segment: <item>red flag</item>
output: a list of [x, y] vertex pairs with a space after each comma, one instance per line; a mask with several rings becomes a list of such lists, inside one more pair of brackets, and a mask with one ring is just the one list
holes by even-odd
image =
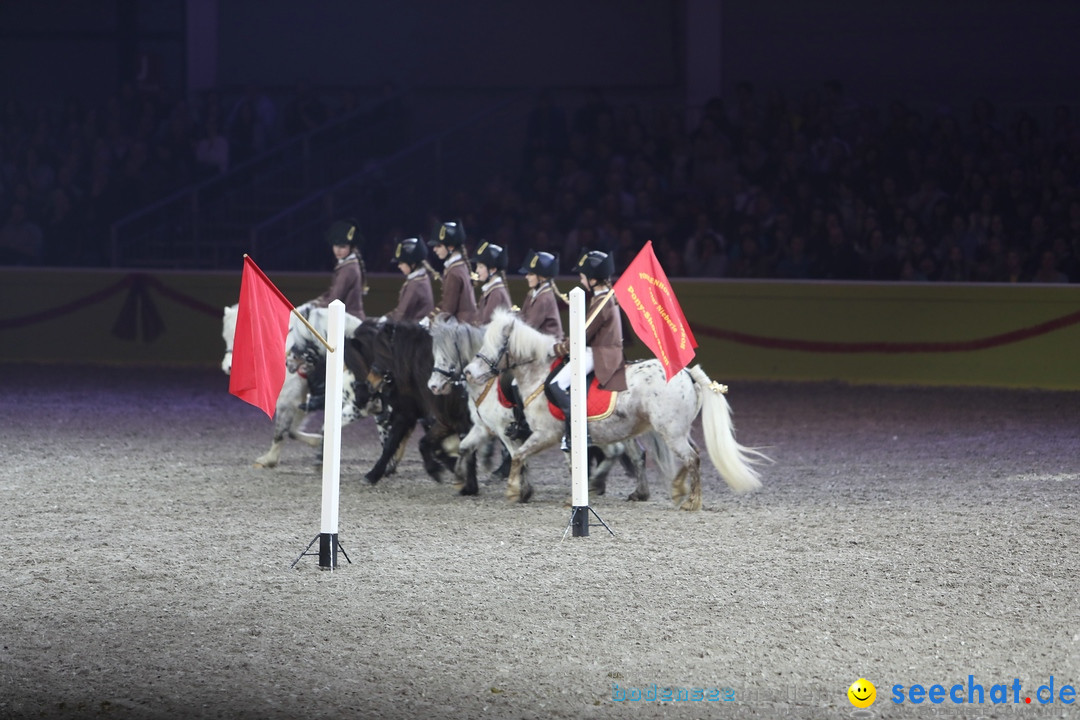
[[292, 305], [257, 266], [249, 256], [245, 255], [233, 348], [233, 356], [229, 388], [230, 393], [261, 409], [272, 419], [278, 397], [286, 376], [285, 347]]
[[638, 336], [662, 363], [668, 380], [685, 367], [694, 357], [697, 344], [665, 274], [654, 253], [651, 241], [648, 241], [615, 284], [614, 291], [620, 306], [626, 313], [632, 327]]

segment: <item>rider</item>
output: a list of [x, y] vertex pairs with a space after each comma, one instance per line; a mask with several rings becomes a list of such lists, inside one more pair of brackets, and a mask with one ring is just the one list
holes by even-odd
[[[621, 312], [615, 301], [612, 285], [614, 262], [612, 255], [598, 251], [585, 251], [576, 265], [581, 285], [593, 293], [586, 313], [584, 368], [586, 374], [594, 372], [600, 388], [612, 391], [626, 391]], [[548, 384], [549, 393], [565, 415], [565, 432], [560, 449], [570, 451], [570, 366], [568, 362]], [[554, 351], [557, 355], [568, 355], [569, 344], [563, 340], [555, 344]]]
[[474, 292], [471, 286], [470, 270], [464, 247], [465, 232], [461, 222], [443, 222], [437, 237], [428, 243], [444, 263], [442, 277], [443, 285], [439, 306], [436, 312], [446, 313], [455, 317], [458, 321], [472, 324], [476, 321], [477, 307]]
[[326, 240], [331, 246], [337, 260], [331, 284], [327, 291], [310, 302], [317, 307], [326, 307], [335, 299], [341, 300], [345, 305], [346, 312], [365, 320], [363, 297], [367, 290], [365, 283], [366, 270], [359, 249], [363, 242], [363, 238], [360, 234], [357, 222], [351, 218], [333, 223], [326, 234]]
[[406, 278], [399, 293], [399, 299], [396, 307], [380, 319], [380, 321], [391, 320], [397, 322], [418, 322], [429, 316], [434, 308], [433, 293], [431, 279], [433, 272], [426, 261], [427, 249], [423, 242], [416, 238], [409, 238], [398, 243], [394, 251], [393, 261]]
[[[552, 336], [557, 342], [564, 338], [562, 322], [556, 300], [558, 293], [553, 279], [558, 272], [558, 257], [546, 252], [536, 252], [530, 249], [519, 272], [525, 274], [529, 290], [522, 304], [519, 316], [525, 324], [539, 331]], [[503, 383], [504, 392], [512, 399], [515, 419], [508, 427], [506, 433], [509, 439], [524, 440], [532, 433], [524, 417], [524, 405], [516, 384]]]
[[481, 295], [477, 305], [477, 325], [485, 325], [489, 323], [495, 310], [501, 307], [510, 308], [512, 304], [505, 280], [505, 273], [508, 262], [507, 254], [501, 246], [483, 242], [476, 253], [476, 282], [480, 285]]

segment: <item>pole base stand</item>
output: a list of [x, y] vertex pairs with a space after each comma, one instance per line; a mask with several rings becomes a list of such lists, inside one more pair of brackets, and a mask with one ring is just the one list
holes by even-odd
[[563, 534], [563, 541], [571, 529], [573, 537], [585, 537], [589, 536], [589, 529], [591, 525], [589, 521], [590, 512], [613, 537], [615, 534], [611, 529], [595, 511], [589, 506], [573, 506], [570, 520]]
[[[352, 562], [338, 540], [338, 533], [319, 533], [308, 545], [305, 549], [289, 567], [293, 568], [304, 556], [319, 556], [319, 569], [333, 571], [337, 566], [337, 554], [339, 550], [348, 563]], [[311, 548], [318, 540], [319, 544], [319, 552], [311, 552]]]

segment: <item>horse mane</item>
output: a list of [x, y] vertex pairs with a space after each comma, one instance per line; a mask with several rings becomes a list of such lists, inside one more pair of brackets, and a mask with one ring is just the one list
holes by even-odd
[[374, 346], [374, 360], [381, 370], [391, 373], [399, 387], [425, 387], [433, 369], [432, 337], [427, 330], [416, 323], [387, 321], [380, 326]]
[[550, 336], [531, 327], [519, 319], [516, 313], [505, 308], [500, 308], [494, 313], [485, 338], [507, 337], [509, 341], [508, 350], [511, 357], [521, 360], [527, 360], [538, 361], [552, 357], [552, 351], [555, 340]]
[[467, 323], [462, 323], [452, 316], [441, 316], [431, 323], [429, 329], [432, 339], [433, 356], [447, 357], [456, 359], [460, 369], [464, 367], [476, 354], [481, 348], [484, 337], [484, 330]]

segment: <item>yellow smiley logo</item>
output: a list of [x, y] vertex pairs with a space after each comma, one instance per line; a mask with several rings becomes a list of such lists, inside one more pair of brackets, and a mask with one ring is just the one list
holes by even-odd
[[876, 690], [875, 686], [864, 678], [860, 678], [849, 687], [847, 692], [849, 700], [854, 707], [859, 708], [868, 708], [876, 701]]

